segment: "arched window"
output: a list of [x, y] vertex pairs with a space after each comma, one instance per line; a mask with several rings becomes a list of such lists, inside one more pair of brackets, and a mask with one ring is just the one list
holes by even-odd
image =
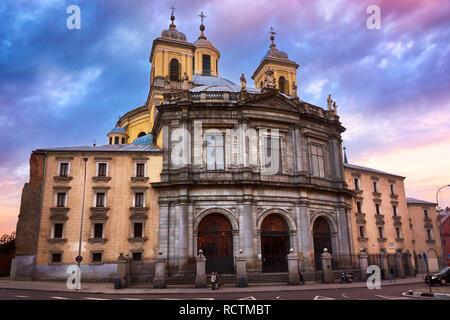
[[170, 80], [173, 81], [179, 81], [179, 63], [177, 59], [172, 59], [170, 62]]
[[261, 81], [260, 84], [260, 88], [264, 87], [263, 86], [263, 81]]
[[286, 86], [287, 82], [286, 84], [286, 79], [282, 76], [280, 77], [279, 78], [279, 89], [281, 93], [287, 93]]
[[146, 133], [145, 132], [141, 132], [138, 134], [138, 138], [146, 135]]

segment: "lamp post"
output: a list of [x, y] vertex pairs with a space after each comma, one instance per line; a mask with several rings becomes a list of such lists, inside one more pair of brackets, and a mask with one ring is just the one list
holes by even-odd
[[441, 214], [439, 210], [438, 195], [441, 189], [442, 189], [446, 187], [450, 187], [450, 184], [446, 185], [445, 185], [439, 188], [436, 194], [436, 199], [437, 209], [439, 216], [439, 227], [441, 239], [441, 243], [443, 251], [444, 259], [445, 266], [447, 266], [447, 257], [446, 246], [445, 241], [443, 235], [441, 219]]
[[84, 162], [84, 177], [83, 190], [82, 203], [81, 214], [80, 231], [80, 235], [78, 252], [78, 256], [75, 258], [79, 268], [82, 260], [81, 253], [82, 237], [83, 223], [84, 209], [85, 197], [86, 177], [86, 164], [88, 160], [87, 156], [83, 158]]

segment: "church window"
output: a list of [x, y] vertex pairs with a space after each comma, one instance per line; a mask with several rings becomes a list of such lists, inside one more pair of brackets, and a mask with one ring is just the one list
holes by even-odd
[[62, 253], [52, 253], [51, 256], [51, 263], [61, 263], [62, 261]]
[[95, 223], [94, 226], [94, 238], [103, 238], [103, 223]]
[[60, 176], [65, 177], [67, 177], [68, 173], [69, 165], [68, 163], [60, 163]]
[[115, 137], [114, 143], [117, 144], [119, 144], [119, 137]]
[[97, 193], [96, 196], [96, 207], [104, 207], [105, 205], [105, 193]]
[[145, 132], [141, 132], [138, 134], [138, 138], [141, 137], [145, 136], [147, 134]]
[[133, 236], [134, 238], [138, 238], [143, 237], [143, 223], [134, 223], [133, 230]]
[[279, 89], [281, 93], [287, 93], [286, 90], [286, 79], [282, 76], [280, 77], [279, 78]]
[[105, 177], [107, 174], [107, 163], [98, 163], [98, 176], [103, 177]]
[[263, 81], [261, 81], [260, 84], [260, 88], [264, 87], [263, 86]]
[[109, 139], [109, 143], [111, 146], [112, 142], [112, 137], [110, 137]]
[[91, 259], [92, 263], [102, 263], [102, 261], [103, 253], [101, 252], [93, 252], [91, 256], [92, 257]]
[[265, 149], [264, 158], [264, 167], [268, 169], [268, 168], [273, 169], [270, 171], [275, 172], [279, 172], [280, 168], [280, 140], [278, 137], [274, 137], [270, 135], [264, 138], [264, 151]]
[[135, 194], [135, 207], [143, 207], [144, 203], [144, 193], [140, 192], [136, 193]]
[[210, 55], [206, 55], [204, 54], [202, 55], [203, 69], [203, 75], [210, 75], [211, 73], [211, 59]]
[[313, 176], [320, 177], [325, 177], [323, 147], [316, 145], [311, 145], [312, 166], [312, 172]]
[[206, 135], [206, 150], [207, 170], [224, 170], [224, 137], [221, 135]]
[[141, 261], [142, 259], [142, 252], [132, 252], [132, 260], [135, 261]]
[[125, 138], [122, 138], [122, 144], [125, 144]]
[[61, 239], [63, 236], [63, 223], [55, 223], [54, 226], [53, 238], [57, 239]]
[[66, 197], [66, 193], [62, 192], [64, 193], [58, 193], [57, 196], [57, 207], [65, 207]]
[[145, 168], [145, 164], [143, 163], [137, 163], [136, 166], [136, 177], [144, 177]]
[[180, 75], [179, 69], [180, 69], [178, 60], [176, 59], [172, 59], [170, 62], [170, 80], [173, 81], [179, 81], [179, 73]]

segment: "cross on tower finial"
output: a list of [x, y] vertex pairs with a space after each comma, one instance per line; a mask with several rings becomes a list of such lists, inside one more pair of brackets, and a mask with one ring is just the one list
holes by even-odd
[[270, 39], [272, 43], [271, 42], [271, 47], [276, 45], [274, 43], [273, 40], [274, 42], [274, 36], [276, 33], [275, 34], [274, 29], [271, 25], [270, 30], [269, 34], [270, 33], [271, 34]]
[[205, 17], [206, 19], [206, 14], [205, 16], [203, 12], [201, 12], [199, 16], [201, 19], [201, 24], [203, 24], [203, 21]]
[[175, 9], [175, 8], [173, 5], [170, 7], [171, 11], [171, 15], [173, 16]]

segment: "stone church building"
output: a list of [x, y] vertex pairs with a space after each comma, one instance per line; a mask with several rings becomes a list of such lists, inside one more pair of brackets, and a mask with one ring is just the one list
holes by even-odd
[[220, 51], [205, 37], [205, 28], [202, 21], [199, 39], [192, 43], [175, 27], [173, 13], [169, 28], [153, 41], [150, 57], [150, 89], [146, 103], [122, 116], [108, 136], [108, 144], [103, 146], [71, 147], [34, 150], [30, 160], [30, 181], [24, 187], [17, 231], [17, 254], [11, 275], [15, 279], [27, 278], [40, 279], [66, 278], [66, 266], [76, 263], [75, 258], [80, 252], [83, 277], [89, 279], [110, 279], [114, 277], [117, 258], [121, 252], [133, 259], [135, 276], [140, 279], [151, 279], [156, 257], [167, 259], [167, 269], [171, 274], [193, 272], [196, 254], [201, 249], [206, 257], [206, 272], [234, 273], [235, 258], [241, 250], [247, 261], [247, 271], [255, 273], [287, 272], [286, 256], [291, 248], [297, 253], [300, 270], [308, 274], [321, 269], [320, 255], [325, 247], [339, 261], [342, 268], [354, 266], [353, 256], [365, 245], [355, 241], [353, 228], [355, 195], [346, 182], [341, 135], [344, 130], [337, 113], [337, 107], [328, 96], [328, 106], [324, 108], [310, 104], [299, 97], [296, 78], [298, 65], [275, 46], [273, 33], [270, 46], [252, 75], [254, 88], [248, 86], [244, 73], [240, 79], [240, 85], [219, 77]]

